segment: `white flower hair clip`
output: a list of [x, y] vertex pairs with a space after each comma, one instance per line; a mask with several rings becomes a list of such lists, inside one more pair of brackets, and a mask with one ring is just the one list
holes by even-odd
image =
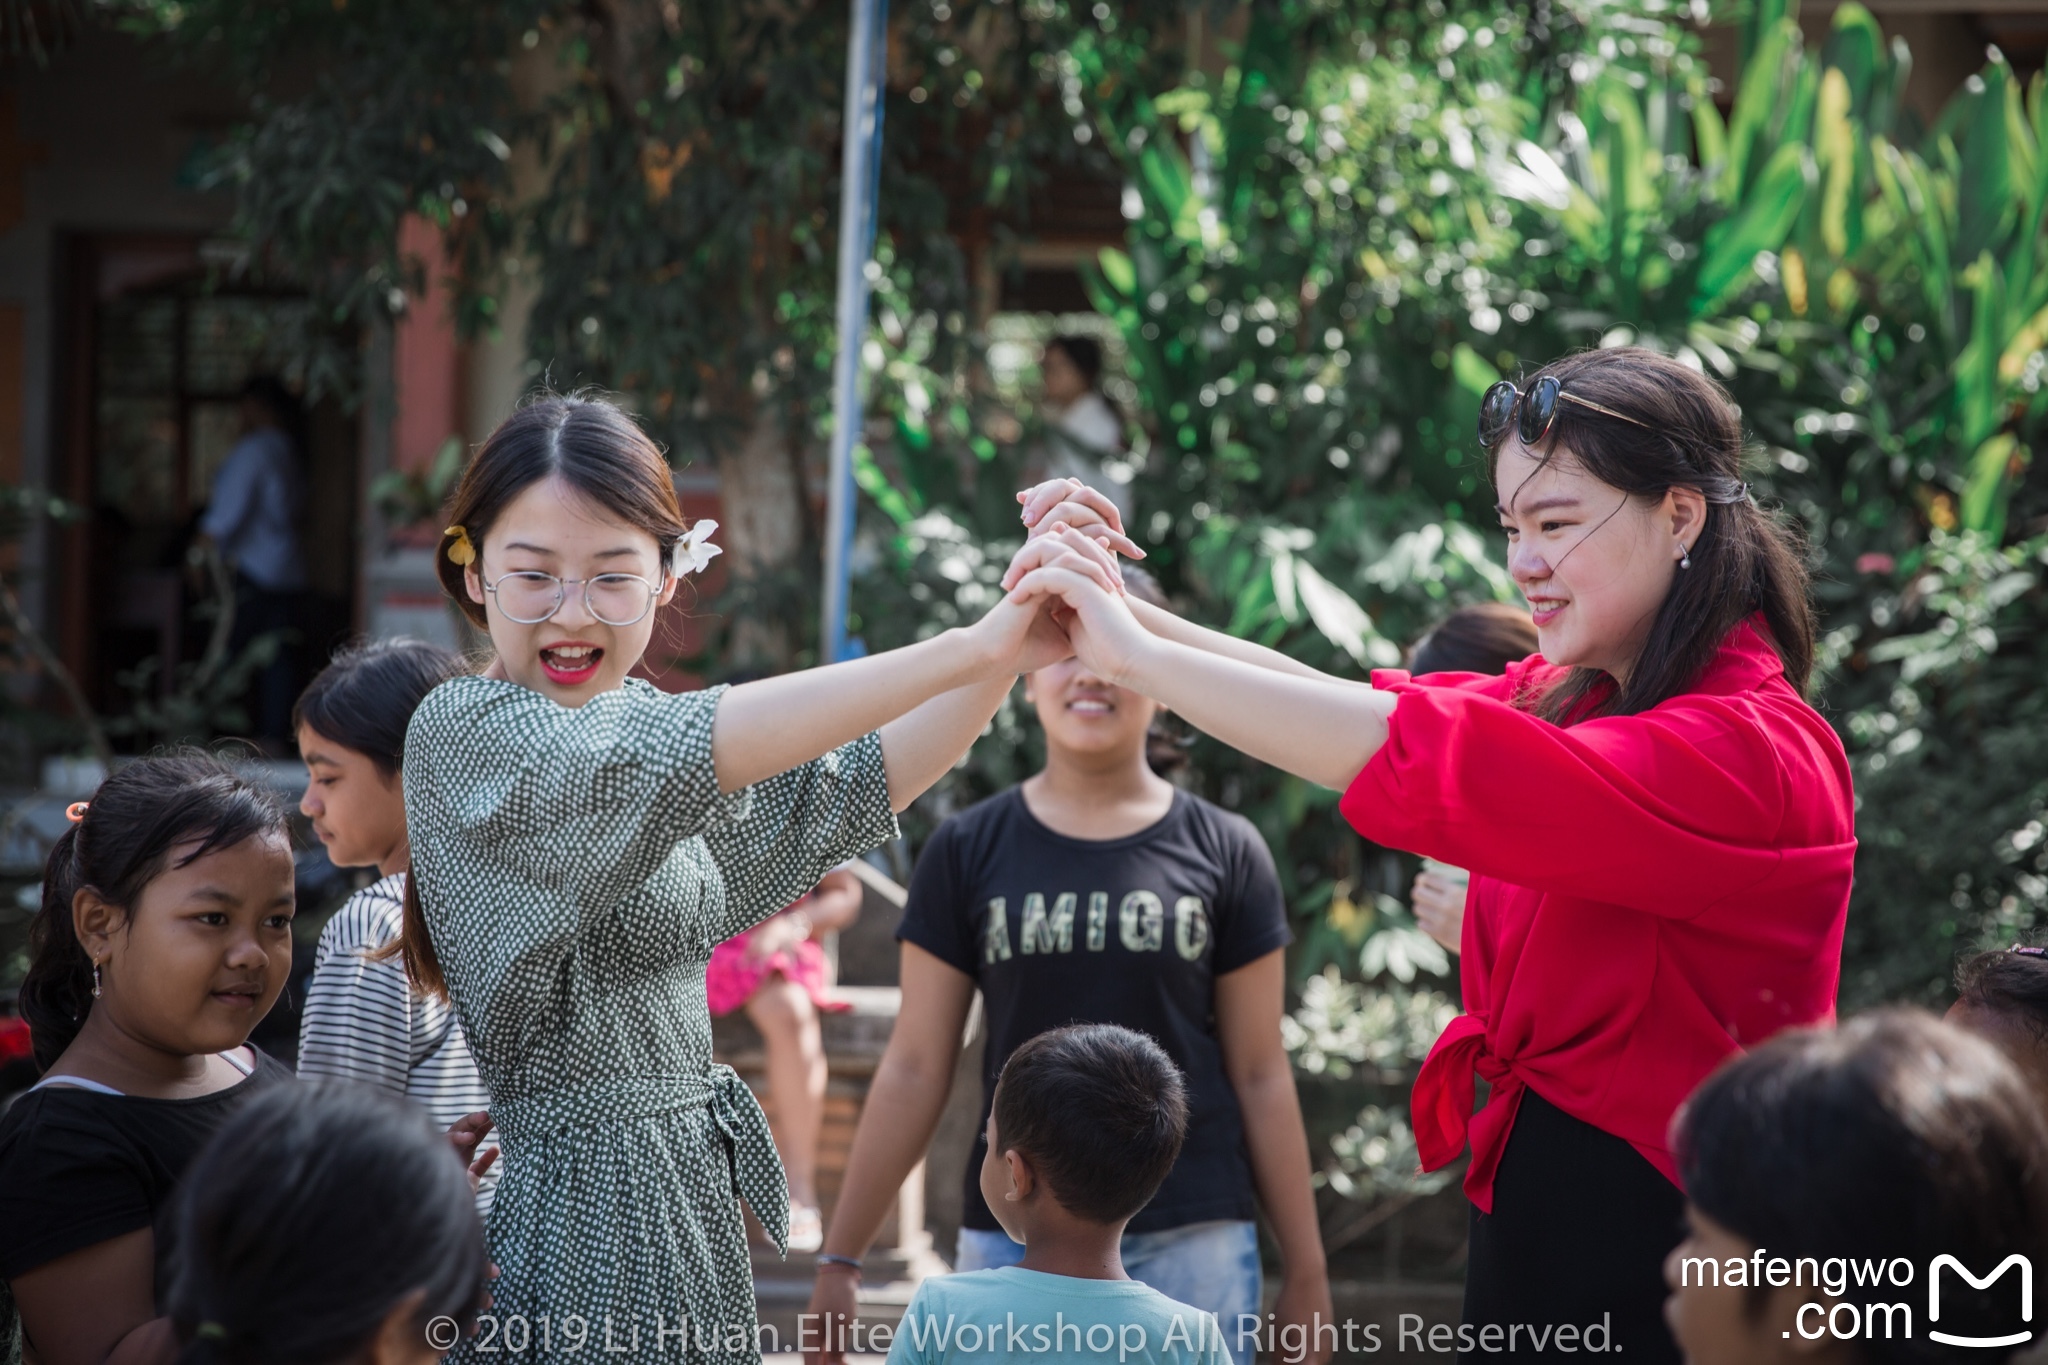
[[710, 538], [717, 528], [717, 522], [701, 518], [693, 524], [687, 534], [678, 540], [671, 553], [669, 566], [672, 576], [679, 579], [689, 574], [701, 573], [722, 550], [721, 546], [711, 543]]

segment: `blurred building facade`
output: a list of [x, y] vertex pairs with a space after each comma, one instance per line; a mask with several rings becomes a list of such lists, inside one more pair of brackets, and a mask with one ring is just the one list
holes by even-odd
[[[0, 484], [48, 489], [84, 512], [76, 522], [31, 524], [3, 565], [30, 618], [103, 714], [133, 700], [119, 677], [153, 659], [159, 688], [203, 647], [205, 632], [184, 558], [214, 470], [236, 436], [236, 393], [251, 374], [276, 369], [294, 381], [287, 342], [306, 305], [288, 290], [243, 288], [232, 282], [231, 196], [202, 182], [206, 153], [228, 134], [238, 111], [229, 92], [194, 73], [169, 71], [119, 34], [89, 25], [44, 68], [20, 59], [0, 72]], [[432, 573], [433, 525], [387, 526], [370, 489], [387, 470], [427, 471], [447, 442], [478, 443], [549, 369], [527, 346], [524, 299], [514, 289], [495, 337], [458, 337], [440, 289], [431, 284], [386, 334], [364, 338], [366, 401], [351, 410], [326, 400], [308, 410], [302, 433], [311, 502], [305, 542], [312, 577], [302, 628], [313, 658], [348, 636], [404, 634], [464, 643]], [[1085, 311], [1076, 265], [1123, 237], [1117, 185], [1056, 183], [1030, 241], [998, 241], [976, 225], [974, 186], [956, 187], [957, 219], [983, 313]], [[2021, 70], [2038, 69], [2048, 44], [2048, 7], [1983, 0], [1875, 0], [1879, 20], [1913, 45], [1913, 101], [1929, 107], [1980, 63], [1986, 43], [2000, 43]], [[719, 516], [717, 478], [707, 460], [677, 474], [688, 515]], [[63, 703], [30, 666], [16, 664], [15, 701], [62, 710]], [[672, 655], [688, 656], [702, 621], [679, 609], [668, 630]], [[439, 255], [432, 228], [410, 224], [405, 249], [431, 264]], [[1710, 33], [1709, 52], [1724, 75], [1734, 68], [1732, 41]], [[1809, 5], [1802, 18], [1813, 41], [1824, 35], [1832, 7]], [[719, 585], [714, 573], [695, 609], [701, 615]], [[682, 687], [692, 679], [655, 667], [661, 681]]]

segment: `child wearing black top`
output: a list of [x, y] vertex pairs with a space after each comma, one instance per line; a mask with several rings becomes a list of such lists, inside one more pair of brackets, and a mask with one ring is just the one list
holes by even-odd
[[[1069, 1023], [1115, 1024], [1153, 1036], [1187, 1080], [1188, 1138], [1155, 1195], [1130, 1218], [1120, 1254], [1130, 1277], [1221, 1320], [1232, 1357], [1248, 1362], [1263, 1317], [1256, 1215], [1271, 1221], [1283, 1268], [1271, 1324], [1308, 1342], [1311, 1365], [1327, 1358], [1333, 1320], [1299, 1105], [1281, 1035], [1287, 912], [1269, 849], [1250, 821], [1175, 786], [1156, 770], [1179, 757], [1154, 729], [1160, 707], [1069, 659], [1030, 674], [1026, 689], [1046, 738], [1046, 767], [1035, 776], [946, 820], [921, 852], [900, 929], [902, 1010], [862, 1114], [810, 1303], [814, 1322], [835, 1322], [853, 1308], [857, 1260], [879, 1229], [887, 1202], [930, 1143], [954, 1073], [957, 1043], [977, 987], [987, 1014], [981, 1117], [985, 1128], [1003, 1064], [1026, 1041]], [[1024, 1249], [1002, 1229], [976, 1181], [987, 1143], [981, 1136], [967, 1161], [957, 1270], [1015, 1265]], [[1129, 595], [1162, 606], [1160, 590], [1140, 569], [1123, 568]]]
[[[244, 1042], [278, 996], [290, 970], [295, 881], [284, 810], [275, 798], [207, 755], [191, 752], [143, 760], [119, 770], [71, 812], [74, 823], [49, 854], [21, 1004], [45, 1078], [0, 1118], [0, 1272], [19, 1311], [23, 1342], [42, 1365], [167, 1359], [175, 1344], [157, 1308], [157, 1271], [165, 1262], [155, 1225], [182, 1173], [205, 1142], [248, 1098], [291, 1074]], [[11, 1343], [14, 1315], [0, 1302], [0, 1351]]]

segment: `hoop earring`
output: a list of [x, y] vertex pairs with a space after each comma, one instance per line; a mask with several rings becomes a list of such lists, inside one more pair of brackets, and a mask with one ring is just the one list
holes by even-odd
[[1691, 564], [1688, 547], [1681, 543], [1681, 558], [1679, 564], [1680, 569], [1689, 569]]
[[102, 989], [100, 971], [100, 965], [96, 960], [93, 965], [93, 989], [92, 994], [94, 999], [101, 999]]

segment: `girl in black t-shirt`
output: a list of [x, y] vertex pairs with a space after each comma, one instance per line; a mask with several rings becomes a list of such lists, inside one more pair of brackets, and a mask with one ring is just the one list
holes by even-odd
[[[168, 1359], [176, 1345], [156, 1303], [157, 1216], [193, 1155], [250, 1094], [290, 1076], [285, 1067], [243, 1044], [276, 999], [289, 974], [294, 893], [293, 862], [282, 803], [209, 756], [194, 752], [147, 759], [120, 769], [71, 812], [74, 823], [50, 852], [21, 1003], [45, 1077], [0, 1118], [0, 1273], [18, 1306], [24, 1343], [41, 1365]], [[14, 1324], [0, 1319], [0, 1341]]]
[[[1331, 1323], [1331, 1300], [1313, 1202], [1304, 1126], [1280, 1032], [1286, 914], [1269, 852], [1251, 823], [1173, 786], [1148, 763], [1148, 741], [1159, 707], [1135, 693], [1105, 683], [1072, 659], [1029, 675], [1026, 688], [1045, 732], [1047, 763], [1037, 775], [943, 823], [919, 858], [901, 928], [901, 1014], [866, 1101], [821, 1260], [812, 1313], [851, 1314], [859, 1259], [878, 1231], [889, 1203], [930, 1143], [954, 1074], [957, 1044], [978, 986], [987, 1017], [981, 1130], [1001, 1065], [1029, 1037], [1072, 1023], [1113, 1023], [1150, 1034], [1173, 1058], [1188, 1080], [1188, 1141], [1161, 1189], [1129, 1225], [1121, 1254], [1131, 1276], [1178, 1300], [1217, 1313], [1233, 1356], [1248, 1363], [1254, 1341], [1238, 1329], [1262, 1325], [1255, 1213], [1263, 1207], [1279, 1240], [1283, 1266], [1277, 1325]], [[980, 1198], [980, 1138], [965, 1178], [960, 1269], [1009, 1265], [1021, 1255]], [[1126, 566], [1125, 590], [1164, 606], [1150, 578]]]

